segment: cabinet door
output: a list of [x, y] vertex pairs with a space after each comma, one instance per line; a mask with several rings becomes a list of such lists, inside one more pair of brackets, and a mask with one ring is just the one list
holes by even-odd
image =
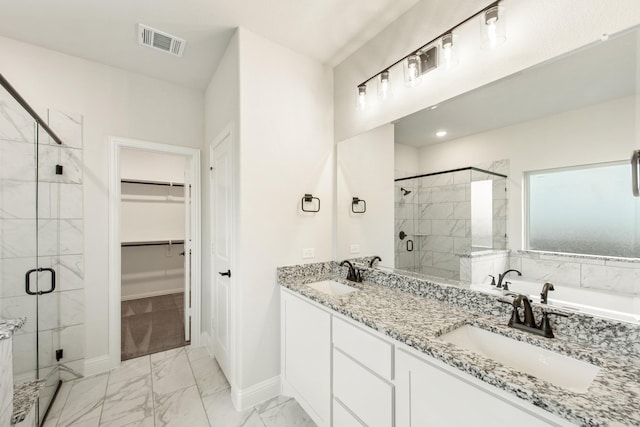
[[492, 427], [509, 426], [530, 427], [569, 424], [564, 422], [556, 423], [551, 420], [551, 413], [549, 419], [539, 417], [528, 411], [508, 402], [501, 396], [480, 388], [471, 381], [467, 381], [448, 372], [436, 363], [432, 364], [417, 358], [403, 351], [396, 351], [396, 427], [444, 426], [451, 427], [483, 426]]
[[361, 422], [351, 413], [335, 398], [333, 401], [333, 422], [332, 427], [367, 427]]
[[369, 427], [393, 427], [393, 386], [360, 364], [336, 349], [333, 353], [333, 395], [338, 400]]
[[358, 326], [334, 316], [332, 325], [333, 337], [333, 345], [352, 358], [378, 375], [389, 381], [393, 380], [393, 346], [390, 342], [380, 339], [364, 329]]
[[282, 290], [282, 352], [283, 393], [293, 395], [313, 420], [319, 425], [330, 425], [331, 392], [330, 388], [331, 368], [331, 314]]

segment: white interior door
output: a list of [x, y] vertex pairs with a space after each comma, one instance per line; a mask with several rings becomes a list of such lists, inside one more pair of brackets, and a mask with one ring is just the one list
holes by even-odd
[[185, 162], [184, 183], [184, 272], [184, 327], [185, 341], [190, 341], [191, 337], [191, 286], [192, 282], [191, 277], [191, 257], [192, 253], [191, 248], [191, 216], [192, 212], [191, 193], [191, 177], [190, 162]]
[[214, 355], [226, 376], [230, 379], [230, 369], [231, 307], [232, 297], [230, 288], [234, 282], [231, 270], [232, 240], [231, 227], [232, 194], [231, 192], [232, 176], [231, 137], [228, 133], [211, 151], [211, 178], [212, 226], [212, 273], [213, 323]]

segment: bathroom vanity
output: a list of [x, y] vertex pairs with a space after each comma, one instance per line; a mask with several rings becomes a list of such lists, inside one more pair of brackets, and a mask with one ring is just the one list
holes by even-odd
[[[499, 302], [497, 297], [468, 289], [451, 282], [446, 283], [378, 269], [362, 269], [363, 283], [346, 282], [346, 269], [333, 262], [278, 268], [278, 277], [281, 291], [282, 393], [294, 397], [319, 426], [398, 426], [445, 425], [449, 426], [632, 425], [640, 425], [640, 326], [578, 314], [552, 321], [556, 338], [549, 339], [507, 327], [511, 306]], [[540, 306], [534, 303], [534, 309], [539, 316]], [[466, 345], [475, 341], [480, 346]]]

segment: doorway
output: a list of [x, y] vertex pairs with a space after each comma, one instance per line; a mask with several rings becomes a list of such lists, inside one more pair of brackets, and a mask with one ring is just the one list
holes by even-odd
[[200, 217], [199, 213], [200, 195], [199, 150], [175, 146], [117, 138], [111, 138], [110, 220], [110, 248], [112, 259], [110, 274], [110, 357], [113, 367], [121, 361], [190, 344], [199, 344], [200, 322], [200, 247], [199, 239]]
[[121, 361], [184, 346], [190, 343], [191, 320], [189, 315], [190, 305], [191, 266], [190, 255], [185, 248], [190, 232], [186, 220], [190, 215], [191, 181], [184, 156], [127, 149], [120, 149], [120, 162], [121, 197], [120, 201], [121, 223]]

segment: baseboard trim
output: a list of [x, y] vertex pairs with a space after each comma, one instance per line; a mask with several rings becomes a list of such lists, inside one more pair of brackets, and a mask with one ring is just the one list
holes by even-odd
[[264, 381], [242, 390], [232, 387], [231, 394], [233, 404], [237, 411], [243, 411], [249, 409], [258, 404], [276, 396], [280, 395], [281, 389], [280, 376], [276, 376]]
[[121, 296], [121, 301], [125, 301], [145, 298], [166, 295], [178, 293], [183, 293], [185, 288], [176, 288], [174, 289], [164, 290], [148, 292], [144, 293], [125, 296]]
[[84, 375], [87, 376], [94, 375], [108, 371], [118, 366], [114, 366], [114, 363], [108, 355], [105, 355], [90, 359], [86, 359], [84, 365]]

